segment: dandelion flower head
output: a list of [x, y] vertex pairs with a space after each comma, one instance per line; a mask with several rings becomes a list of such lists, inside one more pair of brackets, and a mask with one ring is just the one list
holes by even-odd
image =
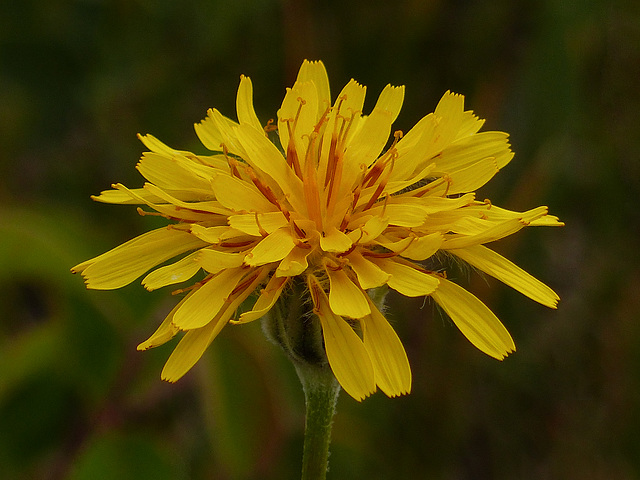
[[266, 315], [293, 281], [304, 282], [321, 326], [327, 360], [344, 390], [359, 401], [379, 388], [390, 397], [411, 391], [411, 369], [402, 343], [367, 291], [385, 286], [407, 297], [431, 296], [475, 347], [499, 360], [515, 350], [513, 339], [497, 317], [475, 296], [446, 277], [446, 272], [428, 270], [426, 261], [443, 251], [498, 279], [541, 304], [555, 309], [559, 297], [547, 286], [484, 245], [514, 233], [526, 226], [563, 225], [542, 206], [525, 212], [510, 211], [476, 199], [474, 193], [513, 158], [506, 133], [494, 131], [479, 132], [484, 122], [464, 107], [464, 97], [447, 91], [434, 109], [405, 134], [391, 130], [403, 104], [404, 87], [385, 86], [370, 114], [362, 114], [366, 88], [352, 79], [332, 101], [327, 73], [322, 62], [303, 62], [294, 85], [287, 89], [275, 123], [262, 124], [254, 111], [252, 80], [242, 75], [237, 94], [237, 122], [212, 109], [194, 130], [210, 154], [202, 155], [170, 148], [151, 135], [138, 136], [147, 148], [136, 167], [147, 181], [142, 188], [130, 189], [119, 183], [93, 199], [106, 203], [137, 204], [139, 213], [161, 215], [172, 223], [139, 236], [72, 269], [83, 276], [89, 289], [117, 289], [148, 273], [141, 282], [148, 291], [186, 281], [201, 273], [201, 279], [177, 291], [181, 299], [149, 339], [139, 345], [140, 351], [160, 345], [184, 331], [161, 373], [164, 380], [177, 381], [195, 364], [225, 325], [249, 323]]

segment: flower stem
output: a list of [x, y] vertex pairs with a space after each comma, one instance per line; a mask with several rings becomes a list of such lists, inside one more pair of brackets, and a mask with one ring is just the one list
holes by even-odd
[[340, 390], [340, 386], [328, 365], [322, 367], [300, 362], [295, 362], [297, 373], [302, 383], [305, 396], [306, 414], [304, 444], [302, 472], [302, 480], [324, 480], [327, 472], [332, 423], [338, 396]]

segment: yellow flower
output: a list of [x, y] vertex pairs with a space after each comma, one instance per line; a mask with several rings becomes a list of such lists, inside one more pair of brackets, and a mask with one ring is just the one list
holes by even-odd
[[[89, 289], [113, 289], [122, 287], [163, 262], [182, 256], [144, 276], [142, 283], [148, 291], [189, 280], [203, 269], [205, 277], [177, 293], [186, 293], [153, 335], [137, 347], [142, 350], [164, 344], [180, 331], [186, 332], [166, 363], [161, 378], [175, 382], [191, 368], [225, 325], [251, 322], [266, 315], [296, 276], [306, 282], [314, 313], [320, 318], [327, 358], [336, 377], [346, 392], [359, 401], [379, 388], [389, 396], [403, 395], [411, 390], [411, 370], [401, 341], [366, 291], [385, 285], [407, 297], [432, 296], [474, 346], [500, 360], [516, 349], [512, 338], [494, 314], [479, 299], [438, 272], [430, 271], [420, 263], [444, 250], [543, 304], [555, 309], [559, 297], [548, 287], [484, 245], [532, 225], [563, 225], [542, 206], [522, 213], [501, 209], [487, 201], [477, 201], [473, 193], [512, 159], [507, 133], [492, 131], [478, 133], [484, 121], [464, 109], [462, 96], [446, 92], [433, 112], [420, 120], [406, 135], [395, 131], [391, 145], [385, 148], [404, 99], [404, 87], [386, 86], [369, 116], [362, 113], [366, 88], [351, 79], [332, 104], [327, 73], [322, 63], [305, 61], [292, 88], [288, 88], [275, 125], [262, 126], [254, 111], [251, 79], [242, 75], [237, 95], [237, 123], [213, 108], [202, 122], [195, 125], [196, 134], [213, 155], [200, 155], [172, 149], [150, 135], [139, 137], [148, 149], [136, 167], [148, 182], [136, 190], [117, 184], [94, 199], [105, 203], [142, 204], [176, 223], [151, 231], [71, 269], [82, 274]], [[238, 315], [238, 307], [255, 292], [253, 307]]]

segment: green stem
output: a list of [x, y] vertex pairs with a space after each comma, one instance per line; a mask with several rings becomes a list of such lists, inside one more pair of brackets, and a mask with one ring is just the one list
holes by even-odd
[[324, 346], [321, 323], [313, 312], [305, 282], [301, 280], [293, 280], [287, 295], [282, 296], [267, 315], [262, 318], [263, 331], [267, 337], [282, 348], [295, 366], [305, 394], [306, 415], [302, 475], [302, 480], [325, 480], [327, 471], [332, 422], [340, 387], [329, 365]]
[[325, 480], [327, 472], [332, 423], [338, 396], [340, 390], [340, 386], [328, 365], [321, 367], [300, 362], [295, 362], [297, 372], [303, 386], [305, 396], [306, 414], [302, 474], [302, 480]]

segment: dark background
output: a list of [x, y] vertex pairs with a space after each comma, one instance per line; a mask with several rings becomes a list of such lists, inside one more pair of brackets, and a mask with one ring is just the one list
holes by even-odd
[[256, 109], [262, 122], [273, 118], [304, 57], [325, 61], [335, 95], [352, 76], [368, 87], [367, 112], [386, 83], [407, 85], [405, 106], [394, 127], [406, 131], [433, 107], [447, 88], [466, 95], [466, 105], [487, 120], [485, 129], [509, 131], [516, 157], [478, 196], [514, 210], [546, 205], [568, 225], [562, 229], [527, 229], [494, 247], [557, 290], [562, 299], [557, 312], [540, 306], [497, 282], [472, 274], [457, 279], [495, 310], [513, 335], [519, 351], [501, 363], [480, 354], [429, 302], [396, 300], [390, 318], [407, 348], [414, 375], [412, 395], [392, 400], [379, 393], [360, 404], [342, 394], [335, 422], [329, 479], [640, 479], [640, 214], [640, 16], [637, 2], [599, 0], [493, 1], [276, 1], [29, 0], [3, 3], [0, 18], [0, 473], [7, 479], [282, 479], [299, 477], [303, 428], [303, 396], [293, 370], [280, 351], [264, 339], [258, 323], [225, 329], [198, 366], [175, 386], [160, 382], [160, 371], [174, 344], [144, 353], [135, 351], [176, 301], [166, 290], [147, 294], [138, 283], [114, 292], [87, 291], [69, 268], [157, 225], [157, 220], [137, 216], [134, 208], [96, 204], [88, 198], [118, 181], [135, 188], [143, 183], [133, 166], [144, 149], [134, 134], [152, 133], [173, 147], [206, 153], [191, 128], [213, 106], [235, 119], [235, 91], [242, 72], [253, 79]]

